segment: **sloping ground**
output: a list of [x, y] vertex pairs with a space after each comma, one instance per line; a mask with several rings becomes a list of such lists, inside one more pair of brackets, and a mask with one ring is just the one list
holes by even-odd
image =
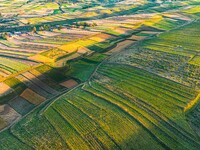
[[14, 90], [7, 85], [3, 83], [0, 83], [0, 97], [1, 97], [13, 91]]
[[4, 68], [3, 69], [8, 71], [8, 72], [12, 73], [23, 70], [29, 68], [29, 66], [23, 63], [16, 61], [14, 61], [14, 60], [2, 57], [0, 57], [0, 68]]
[[15, 121], [21, 117], [21, 115], [17, 113], [14, 109], [9, 106], [10, 105], [4, 104], [6, 105], [0, 105], [0, 116], [1, 122], [3, 119], [3, 121], [7, 126], [11, 124]]
[[[184, 53], [188, 53], [188, 55], [190, 55], [196, 52], [198, 53], [200, 50], [199, 51], [200, 41], [200, 36], [197, 34], [200, 30], [200, 21], [196, 21], [192, 23], [191, 23], [188, 25], [181, 28], [179, 28], [176, 30], [171, 31], [167, 33], [162, 34], [157, 38], [150, 40], [145, 43], [144, 44], [145, 47], [154, 50], [158, 50], [173, 53], [178, 53], [179, 51], [179, 54]], [[174, 36], [175, 35], [177, 36]], [[191, 40], [188, 40], [189, 39]]]
[[50, 93], [49, 93], [43, 89], [38, 85], [37, 85], [33, 82], [22, 75], [20, 75], [16, 78], [18, 79], [22, 82], [28, 87], [39, 94], [40, 95], [47, 98], [50, 96]]
[[[9, 148], [8, 144], [15, 139], [15, 144], [18, 139], [18, 148], [22, 148], [20, 140], [31, 147], [37, 149], [53, 149], [57, 146], [66, 149], [125, 149], [134, 148], [138, 149], [142, 148], [147, 149], [192, 149], [197, 150], [200, 146], [199, 141], [187, 122], [183, 110], [188, 101], [196, 96], [197, 92], [187, 87], [166, 79], [147, 72], [143, 70], [123, 65], [116, 65], [104, 65], [100, 67], [96, 74], [92, 79], [90, 83], [69, 93], [64, 95], [46, 109], [39, 118], [37, 111], [31, 114], [18, 123], [11, 129], [11, 133], [6, 135], [9, 140], [5, 141], [4, 145], [0, 145], [1, 149]], [[3, 139], [3, 136], [6, 132], [0, 135], [0, 143]]]
[[66, 81], [65, 81], [60, 84], [61, 85], [68, 88], [72, 88], [78, 85], [78, 84], [75, 80], [71, 79]]
[[194, 108], [190, 111], [189, 112], [188, 114], [187, 112], [187, 117], [189, 122], [191, 125], [191, 126], [198, 135], [200, 138], [200, 116], [199, 118], [200, 114], [200, 103], [198, 103], [198, 104], [195, 108], [194, 110]]
[[200, 21], [195, 21], [171, 31], [159, 34], [156, 38], [153, 38], [146, 40], [137, 46], [133, 46], [124, 52], [118, 54], [117, 57], [113, 57], [109, 60], [112, 62], [127, 64], [143, 68], [150, 71], [165, 77], [190, 86], [200, 88], [200, 78], [199, 73], [200, 75], [199, 56], [199, 43], [200, 37], [197, 33], [200, 31], [199, 29]]
[[34, 84], [40, 87], [47, 92], [55, 95], [56, 93], [57, 95], [57, 91], [50, 87], [46, 84], [40, 80], [35, 76], [29, 72], [24, 72], [26, 73], [21, 74], [28, 79]]
[[[37, 111], [32, 113], [16, 125], [0, 135], [0, 149], [27, 149], [31, 148], [38, 149], [126, 149], [134, 148], [139, 149], [143, 148], [147, 149], [198, 149], [199, 143], [195, 135], [187, 123], [183, 111], [188, 102], [196, 97], [196, 92], [174, 82], [155, 76], [134, 68], [123, 66], [108, 65], [101, 67], [96, 76], [92, 78], [91, 82], [83, 87], [76, 90], [71, 94], [60, 98], [57, 102], [53, 104], [39, 117]], [[29, 111], [35, 106], [43, 102], [53, 94], [57, 94], [57, 89], [51, 86], [56, 82], [61, 83], [66, 80], [65, 74], [73, 75], [68, 78], [75, 77], [82, 81], [86, 81], [93, 71], [96, 71], [96, 67], [100, 62], [84, 58], [72, 64], [78, 67], [67, 73], [63, 70], [53, 71], [45, 71], [40, 69], [33, 73], [30, 71], [16, 77], [29, 88], [24, 91], [20, 96], [7, 103], [14, 108], [16, 112], [23, 115]], [[105, 34], [100, 36], [77, 41], [76, 45], [72, 44], [68, 44], [58, 47], [62, 49], [53, 49], [35, 56], [32, 59], [43, 62], [52, 62], [55, 56], [76, 52], [81, 53], [85, 53], [90, 50], [97, 52], [103, 52], [112, 46], [112, 41], [107, 39], [109, 35]], [[159, 16], [154, 21], [151, 17], [148, 22], [144, 22], [146, 31], [154, 31], [169, 30], [183, 23], [177, 19], [170, 19]], [[159, 57], [159, 62], [154, 62], [153, 53], [149, 58], [146, 54], [141, 53], [139, 59], [143, 59], [149, 65], [148, 61], [162, 71], [162, 64], [166, 64], [171, 67], [166, 60], [171, 59], [178, 67], [179, 61], [185, 61], [189, 57], [177, 57], [178, 61], [164, 52], [160, 58], [157, 52], [155, 57]], [[128, 39], [130, 43], [126, 43], [115, 51], [120, 51], [133, 43], [137, 40], [142, 40], [153, 33], [141, 33]], [[131, 31], [126, 26], [134, 28], [132, 24], [121, 26], [115, 28], [115, 31], [107, 32], [114, 35], [123, 36]], [[65, 36], [51, 32], [47, 32], [53, 36], [45, 39], [41, 43], [45, 42], [55, 44], [57, 39], [62, 43]], [[67, 76], [67, 81], [62, 85], [71, 88], [79, 83], [74, 80], [68, 80]], [[45, 47], [40, 45], [34, 46], [30, 43], [21, 45], [21, 47], [26, 48], [30, 46], [34, 49]], [[49, 83], [49, 80], [44, 79], [42, 74], [38, 76], [39, 71], [56, 81]], [[10, 73], [17, 72], [16, 68], [9, 68], [2, 65], [0, 67], [6, 69]], [[192, 63], [198, 63], [198, 57], [195, 57], [189, 61], [196, 60]], [[0, 123], [5, 127], [5, 122], [0, 116]], [[195, 76], [199, 73], [198, 67], [192, 75]], [[180, 52], [183, 49], [180, 45], [176, 50]], [[189, 54], [190, 55], [196, 52], [193, 48]], [[48, 16], [48, 20], [51, 21], [51, 16]], [[81, 49], [84, 45], [88, 48]], [[107, 13], [112, 12], [108, 8]], [[125, 21], [124, 22], [128, 23], [133, 20]], [[191, 35], [194, 31], [187, 33]], [[169, 36], [170, 40], [173, 36]], [[145, 52], [149, 53], [149, 49]]]
[[109, 54], [107, 55], [114, 53], [120, 52], [121, 51], [129, 46], [130, 46], [136, 42], [137, 41], [129, 40], [129, 39], [122, 42], [119, 43], [119, 45], [118, 43], [116, 47], [109, 51], [104, 54]]
[[41, 81], [48, 85], [50, 87], [56, 90], [57, 91], [58, 91], [66, 89], [62, 86], [60, 86], [60, 85], [50, 78], [46, 76], [42, 73], [36, 70], [31, 70], [30, 72], [35, 76]]
[[30, 103], [30, 102], [23, 98], [18, 96], [18, 97], [15, 98], [10, 101], [9, 100], [9, 105], [16, 111], [17, 111], [19, 114], [24, 115], [34, 108], [34, 105]]
[[38, 105], [47, 99], [44, 97], [43, 97], [30, 89], [26, 89], [20, 96], [25, 99], [29, 102], [35, 105]]

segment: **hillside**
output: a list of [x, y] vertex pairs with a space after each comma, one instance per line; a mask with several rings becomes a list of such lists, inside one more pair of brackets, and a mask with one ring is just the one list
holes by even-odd
[[0, 150], [20, 149], [24, 150], [35, 149], [73, 149], [77, 150], [82, 149], [114, 149], [145, 149], [154, 150], [161, 149], [184, 150], [199, 150], [200, 146], [199, 114], [200, 102], [200, 35], [200, 0], [184, 1], [153, 1], [139, 0], [109, 1], [64, 1], [29, 0], [11, 1], [0, 0], [1, 5], [0, 33]]

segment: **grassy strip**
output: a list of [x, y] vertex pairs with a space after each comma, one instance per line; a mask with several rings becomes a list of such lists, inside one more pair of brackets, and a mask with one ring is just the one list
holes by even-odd
[[200, 99], [200, 93], [199, 93], [196, 98], [190, 101], [184, 108], [184, 112], [188, 112], [194, 109], [197, 105]]

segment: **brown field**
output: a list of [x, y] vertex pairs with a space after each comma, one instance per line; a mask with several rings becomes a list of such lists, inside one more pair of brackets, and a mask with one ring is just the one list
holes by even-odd
[[46, 36], [51, 36], [49, 37], [59, 35], [61, 34], [59, 33], [47, 31], [42, 31], [38, 32], [39, 35]]
[[9, 93], [13, 91], [13, 89], [9, 87], [9, 86], [4, 83], [0, 83], [0, 97]]
[[114, 36], [102, 33], [98, 34], [90, 38], [92, 40], [99, 42], [105, 41], [105, 40], [114, 38]]
[[84, 35], [88, 35], [95, 34], [95, 32], [88, 31], [80, 29], [72, 29], [62, 28], [60, 31], [64, 33], [78, 34]]
[[137, 41], [145, 39], [147, 36], [138, 36], [134, 35], [129, 38], [129, 39]]
[[27, 88], [20, 96], [28, 101], [33, 104], [38, 105], [46, 100], [46, 98], [45, 98], [31, 90], [32, 89]]
[[43, 43], [31, 42], [27, 42], [26, 40], [26, 42], [18, 40], [17, 38], [14, 38], [10, 40], [11, 42], [18, 45], [22, 44], [26, 44], [30, 46], [31, 47], [38, 46], [36, 47], [41, 46], [42, 48], [42, 45], [45, 49], [45, 47], [48, 48], [48, 47], [51, 48], [61, 46], [57, 44], [51, 44]]
[[6, 104], [3, 105], [1, 105], [0, 108], [0, 119], [1, 117], [3, 121], [8, 125], [10, 124], [17, 119], [18, 119], [22, 116], [16, 112], [13, 108]]
[[176, 14], [172, 13], [174, 14], [163, 14], [166, 16], [171, 18], [185, 20], [186, 21], [190, 21], [192, 19], [184, 15], [178, 13]]
[[76, 80], [71, 79], [69, 80], [68, 80], [64, 82], [61, 83], [60, 85], [61, 85], [68, 88], [72, 88], [76, 86], [77, 85], [79, 84], [75, 81]]
[[9, 76], [11, 73], [5, 70], [1, 70], [0, 68], [0, 76], [5, 77]]
[[162, 32], [150, 31], [143, 31], [139, 33], [150, 34], [158, 34]]
[[0, 117], [0, 130], [6, 127], [7, 125], [5, 121]]
[[137, 41], [129, 40], [125, 40], [117, 44], [117, 46], [111, 50], [105, 53], [105, 54], [109, 54], [110, 56], [110, 54], [119, 52], [128, 47], [135, 43]]
[[115, 29], [114, 30], [114, 31], [119, 33], [122, 34], [129, 34], [133, 31], [132, 30], [124, 28], [117, 28]]
[[86, 47], [80, 46], [78, 49], [77, 53], [82, 54], [93, 52], [87, 48]]

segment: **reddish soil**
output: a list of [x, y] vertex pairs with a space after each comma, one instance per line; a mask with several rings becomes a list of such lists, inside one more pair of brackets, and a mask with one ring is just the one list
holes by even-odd
[[64, 82], [61, 83], [60, 85], [61, 85], [68, 88], [72, 88], [76, 86], [77, 85], [79, 84], [75, 81], [76, 80], [71, 79], [69, 80], [68, 80]]

